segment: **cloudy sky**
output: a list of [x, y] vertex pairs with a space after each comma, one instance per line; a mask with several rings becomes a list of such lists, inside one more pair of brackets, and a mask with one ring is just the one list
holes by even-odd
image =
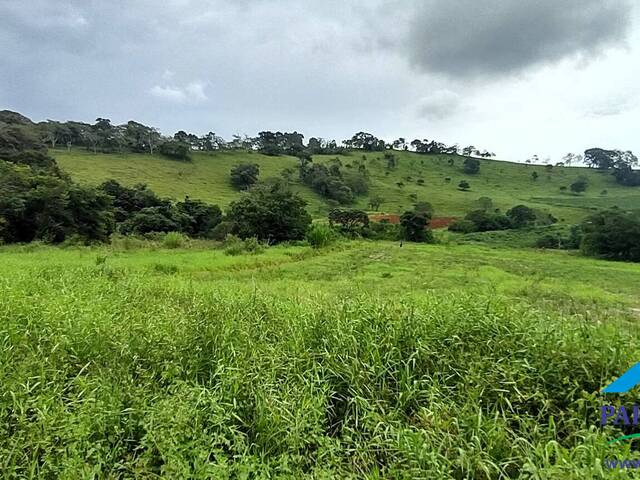
[[640, 151], [640, 9], [630, 0], [405, 0], [234, 0], [0, 0], [0, 108], [20, 111], [35, 120], [47, 119], [92, 121], [103, 116], [118, 124], [133, 119], [158, 127], [166, 135], [182, 129], [201, 134], [211, 130], [228, 138], [235, 133], [255, 135], [260, 130], [298, 130], [308, 135], [342, 140], [363, 129], [390, 141], [399, 136], [431, 139], [491, 149], [501, 158], [521, 161], [534, 154], [556, 160], [568, 151], [578, 152], [593, 146]]

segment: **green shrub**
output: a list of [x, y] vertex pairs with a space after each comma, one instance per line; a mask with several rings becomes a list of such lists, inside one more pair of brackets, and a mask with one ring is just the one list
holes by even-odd
[[233, 234], [228, 234], [225, 238], [223, 244], [224, 249], [224, 253], [228, 255], [241, 255], [244, 251], [244, 244], [241, 238]]
[[401, 216], [400, 221], [402, 238], [408, 241], [416, 242], [433, 243], [434, 239], [432, 232], [428, 227], [430, 219], [424, 212], [406, 211]]
[[175, 232], [168, 232], [164, 237], [162, 243], [164, 247], [170, 249], [174, 249], [182, 247], [186, 244], [187, 238], [182, 233], [173, 231]]
[[561, 248], [562, 244], [562, 239], [558, 237], [553, 235], [548, 234], [541, 237], [536, 240], [535, 245], [537, 248], [552, 249], [557, 249]]
[[506, 215], [509, 219], [513, 228], [521, 228], [529, 225], [533, 223], [536, 219], [536, 215], [535, 211], [531, 208], [524, 205], [517, 205], [507, 211]]
[[214, 228], [211, 233], [211, 238], [220, 241], [224, 241], [227, 237], [229, 235], [234, 231], [235, 226], [233, 222], [223, 221]]
[[448, 228], [449, 231], [457, 232], [462, 233], [471, 233], [476, 231], [476, 226], [472, 221], [464, 219], [459, 219], [450, 224]]
[[247, 189], [258, 181], [259, 173], [259, 166], [256, 164], [243, 163], [233, 167], [230, 172], [230, 177], [231, 183], [235, 188], [243, 190]]
[[240, 255], [246, 253], [254, 254], [261, 253], [264, 249], [263, 245], [261, 245], [256, 237], [250, 237], [243, 240], [237, 236], [233, 235], [228, 235], [224, 242], [224, 253], [231, 256]]
[[463, 170], [465, 174], [476, 174], [479, 172], [480, 168], [480, 161], [474, 158], [466, 158], [463, 164]]
[[362, 235], [365, 238], [373, 240], [388, 240], [392, 241], [399, 240], [401, 236], [401, 230], [400, 225], [391, 223], [385, 220], [378, 222], [370, 222], [367, 227], [363, 228]]
[[249, 253], [255, 254], [263, 252], [263, 247], [260, 243], [256, 237], [250, 237], [243, 240], [243, 246], [244, 252]]
[[482, 232], [496, 230], [504, 230], [512, 228], [511, 220], [505, 215], [493, 213], [488, 213], [483, 210], [476, 210], [471, 212], [470, 212], [465, 216], [465, 220], [471, 221], [475, 226], [475, 231]]
[[160, 154], [166, 157], [174, 160], [183, 161], [190, 161], [190, 146], [183, 142], [173, 140], [169, 140], [161, 144], [158, 150]]
[[584, 254], [615, 260], [622, 260], [640, 262], [640, 213], [629, 213], [612, 209], [594, 214], [585, 219], [581, 225], [583, 236], [581, 244], [581, 249]]
[[322, 248], [332, 244], [336, 237], [336, 232], [329, 226], [325, 224], [313, 224], [308, 230], [306, 234], [306, 239], [310, 245], [314, 248]]
[[307, 229], [311, 222], [311, 217], [305, 209], [307, 202], [298, 195], [289, 191], [285, 186], [278, 184], [271, 185], [259, 185], [252, 188], [239, 199], [231, 203], [227, 210], [227, 220], [234, 222], [234, 233], [243, 238], [255, 237], [270, 243], [276, 243], [291, 240], [303, 239]]

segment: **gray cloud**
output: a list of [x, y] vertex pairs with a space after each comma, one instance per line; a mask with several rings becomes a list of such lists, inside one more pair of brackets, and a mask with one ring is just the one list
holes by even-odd
[[455, 115], [470, 108], [463, 103], [459, 94], [447, 89], [441, 89], [433, 92], [419, 99], [417, 107], [419, 116], [425, 118], [437, 120], [441, 120]]
[[[625, 96], [638, 77], [637, 27], [628, 50], [615, 55], [596, 56], [610, 46], [622, 44], [629, 30], [628, 2], [607, 0], [424, 0], [428, 3], [393, 0], [117, 0], [0, 0], [0, 107], [18, 110], [38, 121], [46, 118], [91, 121], [102, 116], [119, 123], [132, 119], [160, 128], [166, 134], [182, 129], [198, 133], [213, 131], [228, 138], [235, 133], [254, 134], [261, 130], [297, 130], [308, 134], [341, 140], [362, 129], [390, 139], [400, 136], [437, 138], [452, 143], [490, 144], [498, 152], [502, 143], [513, 152], [524, 148], [519, 131], [547, 128], [547, 121], [531, 126], [532, 119], [563, 114], [561, 101], [574, 84], [583, 87], [570, 103], [583, 119], [589, 110], [601, 114], [591, 116], [592, 123], [617, 120], [615, 102], [609, 102], [609, 90]], [[579, 70], [570, 61], [548, 68], [536, 68], [571, 56], [597, 58]], [[626, 115], [627, 123], [616, 131], [624, 131], [638, 107], [634, 104]], [[506, 74], [527, 69], [529, 80]], [[536, 97], [531, 100], [528, 81], [535, 82]], [[479, 78], [476, 82], [461, 81], [452, 85], [452, 78]], [[594, 91], [605, 83], [613, 83], [596, 97]], [[585, 133], [576, 125], [575, 143]], [[525, 126], [515, 129], [517, 115]]]
[[598, 117], [615, 116], [620, 115], [634, 109], [638, 106], [639, 102], [637, 97], [633, 96], [631, 92], [625, 92], [624, 96], [617, 95], [609, 97], [605, 99], [594, 102], [586, 112], [586, 116]]
[[624, 41], [630, 26], [630, 3], [625, 0], [482, 0], [462, 0], [448, 1], [432, 0], [417, 9], [404, 47], [413, 65], [424, 71], [462, 77], [503, 75], [521, 71], [533, 65], [556, 61], [573, 56], [592, 56], [611, 46], [619, 45]]

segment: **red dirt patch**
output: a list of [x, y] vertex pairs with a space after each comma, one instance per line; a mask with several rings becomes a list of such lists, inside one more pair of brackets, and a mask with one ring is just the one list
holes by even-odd
[[[369, 220], [376, 222], [386, 221], [392, 224], [400, 224], [400, 216], [395, 214], [375, 214], [373, 215], [369, 215]], [[433, 229], [445, 228], [449, 226], [449, 225], [457, 219], [454, 217], [433, 217], [430, 223], [430, 227]]]
[[433, 217], [430, 223], [430, 227], [433, 229], [445, 228], [447, 227], [457, 219], [454, 217]]
[[389, 214], [375, 214], [373, 215], [369, 215], [369, 220], [372, 221], [376, 222], [387, 221], [388, 223], [395, 224], [399, 224], [400, 222], [400, 217], [399, 215]]

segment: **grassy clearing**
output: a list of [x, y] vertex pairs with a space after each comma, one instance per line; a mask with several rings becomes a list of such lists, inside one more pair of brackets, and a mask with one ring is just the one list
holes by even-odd
[[194, 241], [189, 248], [140, 248], [120, 243], [116, 248], [55, 248], [36, 245], [1, 247], [0, 299], [0, 469], [6, 477], [114, 478], [123, 476], [193, 478], [505, 478], [593, 478], [602, 475], [601, 458], [630, 455], [629, 444], [605, 445], [615, 432], [597, 430], [598, 390], [640, 357], [634, 313], [640, 288], [640, 266], [581, 258], [562, 252], [499, 250], [472, 245], [424, 245], [354, 242], [318, 250], [303, 246], [270, 248], [259, 254], [230, 256]]
[[[610, 175], [585, 168], [554, 168], [549, 172], [542, 166], [533, 166], [493, 160], [481, 160], [480, 174], [466, 176], [462, 171], [463, 157], [440, 155], [419, 155], [408, 152], [394, 152], [399, 158], [399, 166], [387, 175], [382, 151], [366, 154], [366, 163], [371, 176], [370, 195], [358, 198], [356, 206], [368, 209], [370, 196], [379, 195], [384, 199], [381, 210], [392, 213], [402, 212], [412, 205], [411, 194], [417, 195], [417, 199], [432, 202], [438, 216], [460, 216], [474, 208], [475, 201], [483, 195], [494, 199], [495, 206], [504, 210], [521, 203], [551, 211], [556, 217], [567, 223], [574, 223], [588, 214], [593, 207], [628, 206], [640, 207], [640, 196], [638, 189], [618, 186]], [[239, 196], [229, 183], [229, 170], [241, 161], [259, 164], [261, 178], [278, 175], [286, 168], [296, 168], [299, 162], [293, 157], [267, 157], [254, 152], [194, 153], [192, 163], [175, 162], [161, 157], [137, 154], [115, 155], [94, 154], [81, 150], [52, 150], [51, 153], [65, 170], [78, 180], [94, 184], [113, 178], [125, 184], [146, 183], [159, 194], [182, 200], [187, 195], [225, 206]], [[294, 182], [293, 187], [309, 201], [311, 213], [315, 216], [325, 216], [329, 208], [323, 199], [302, 184]], [[586, 176], [590, 183], [587, 192], [578, 196], [559, 192], [561, 186], [567, 187], [581, 175]], [[350, 169], [346, 166], [363, 157], [359, 152], [346, 156], [339, 156], [346, 172]], [[463, 178], [471, 184], [471, 192], [461, 192], [456, 187]], [[314, 156], [314, 162], [326, 162], [336, 156]], [[536, 182], [530, 176], [535, 171], [540, 175]], [[419, 178], [424, 179], [424, 186], [417, 183]], [[449, 165], [449, 158], [453, 158], [454, 166]], [[600, 194], [607, 189], [607, 195]], [[405, 184], [399, 188], [398, 182]]]
[[449, 243], [475, 244], [500, 248], [506, 247], [513, 248], [532, 248], [536, 246], [537, 240], [546, 235], [565, 238], [569, 236], [571, 227], [564, 224], [552, 224], [554, 225], [496, 231], [479, 232], [475, 232], [467, 234], [460, 234], [447, 231], [442, 231], [436, 232], [442, 242]]

